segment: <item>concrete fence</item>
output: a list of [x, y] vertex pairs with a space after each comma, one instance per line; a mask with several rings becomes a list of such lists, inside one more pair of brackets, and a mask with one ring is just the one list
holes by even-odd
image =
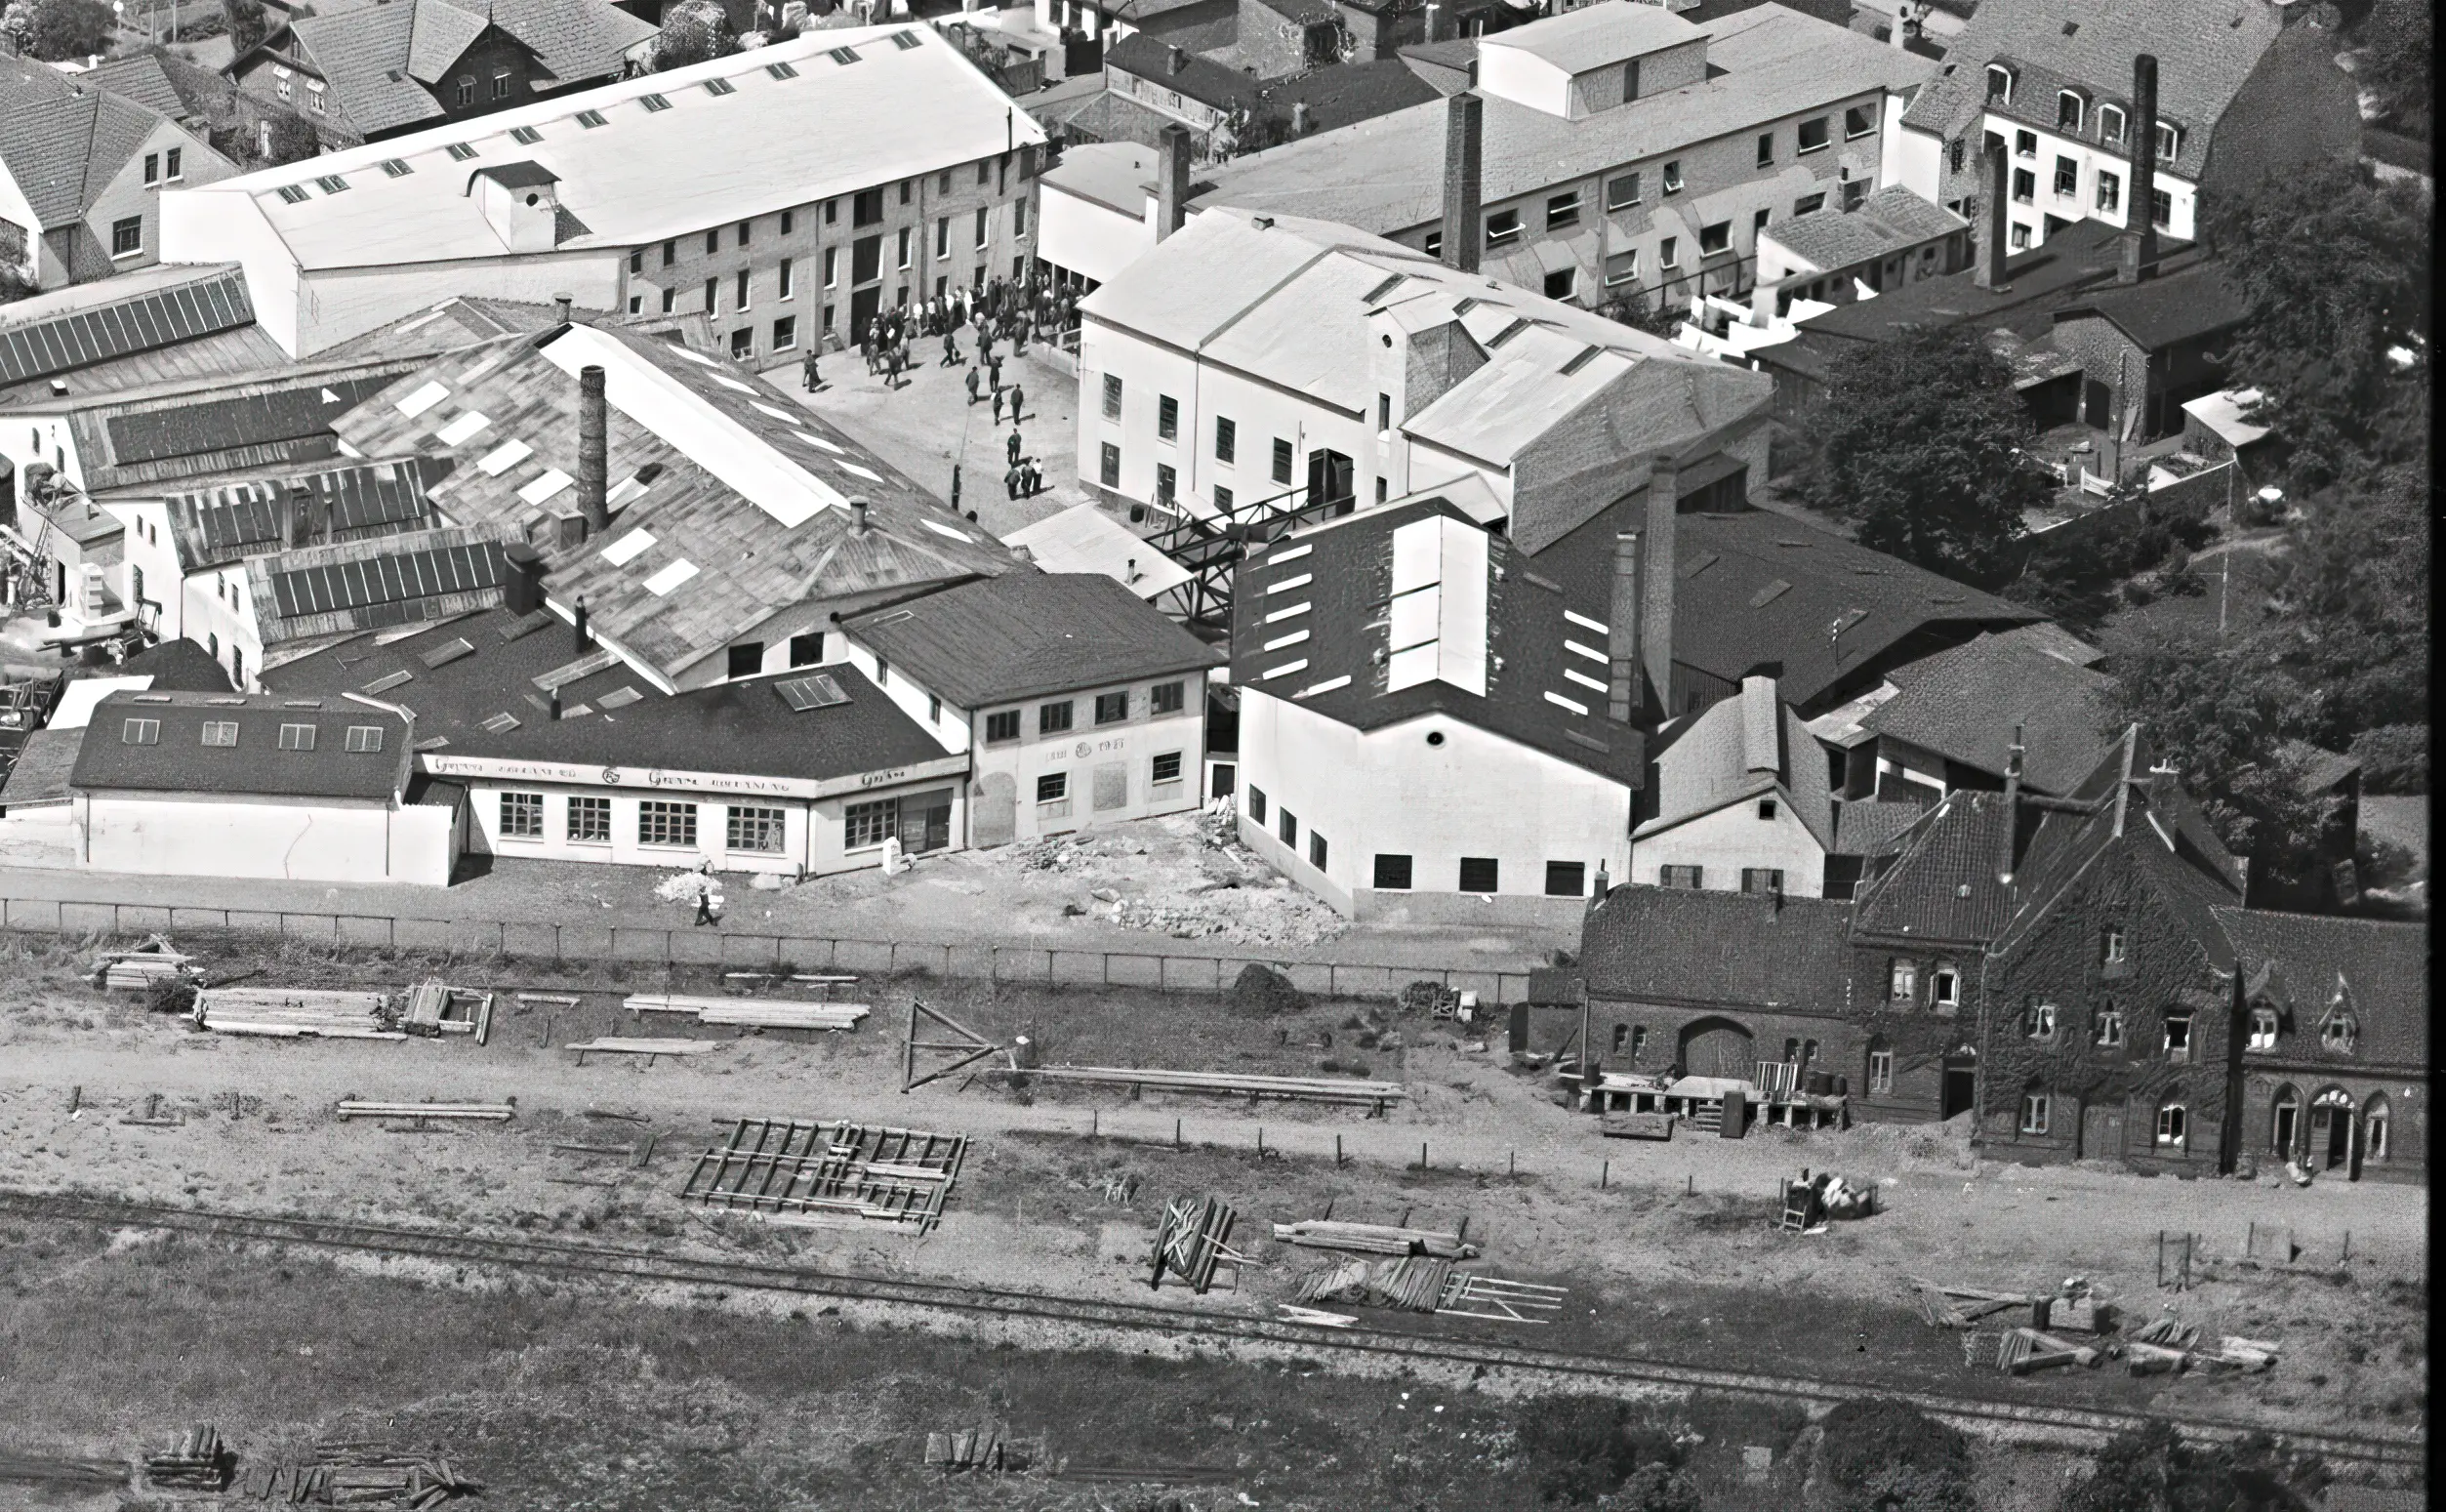
[[473, 957], [761, 969], [779, 965], [884, 976], [908, 974], [1046, 986], [1116, 986], [1203, 993], [1226, 991], [1246, 964], [1261, 964], [1284, 974], [1305, 993], [1325, 998], [1391, 998], [1410, 981], [1431, 980], [1500, 1005], [1526, 998], [1528, 971], [1282, 960], [1246, 954], [1212, 956], [984, 942], [958, 944], [766, 934], [712, 929], [430, 919], [122, 903], [0, 898], [0, 929], [62, 937], [222, 934], [291, 939], [325, 947], [432, 951]]

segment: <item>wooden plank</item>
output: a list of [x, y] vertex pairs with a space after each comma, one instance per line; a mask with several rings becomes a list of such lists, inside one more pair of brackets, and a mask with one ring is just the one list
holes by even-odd
[[577, 1051], [654, 1055], [690, 1055], [710, 1053], [721, 1048], [722, 1042], [671, 1039], [648, 1039], [607, 1038], [585, 1042], [564, 1045], [565, 1049]]

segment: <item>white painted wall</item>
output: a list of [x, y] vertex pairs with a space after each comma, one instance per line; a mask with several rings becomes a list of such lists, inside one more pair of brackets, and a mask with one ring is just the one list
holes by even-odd
[[[965, 848], [964, 779], [953, 774], [876, 787], [872, 792], [816, 799], [660, 791], [636, 792], [538, 781], [451, 777], [469, 786], [472, 822], [470, 849], [480, 853], [535, 859], [631, 865], [677, 871], [710, 859], [718, 872], [810, 876], [875, 868], [882, 861], [881, 845], [845, 849], [844, 805], [947, 789], [952, 792], [951, 849]], [[639, 804], [647, 800], [697, 804], [697, 843], [693, 848], [639, 844]], [[727, 846], [727, 809], [734, 806], [781, 809], [784, 815], [784, 847], [780, 853], [730, 850]], [[500, 834], [503, 793], [542, 794], [545, 797], [545, 836], [539, 838], [511, 838]], [[568, 801], [573, 797], [611, 798], [611, 839], [607, 842], [569, 841]]]
[[25, 195], [4, 163], [0, 163], [0, 217], [20, 228], [25, 245], [21, 262], [16, 265], [39, 284], [44, 281], [44, 246], [40, 225]]
[[592, 249], [428, 265], [322, 269], [308, 272], [300, 280], [296, 356], [306, 357], [455, 296], [469, 295], [549, 306], [558, 295], [568, 294], [580, 308], [624, 309], [626, 291], [625, 252], [619, 248]]
[[1478, 53], [1477, 91], [1562, 118], [1574, 118], [1572, 75], [1533, 53], [1518, 47], [1501, 45], [1492, 37], [1483, 40]]
[[1100, 202], [1068, 191], [1053, 184], [1040, 181], [1038, 254], [1041, 259], [1102, 284], [1157, 245], [1153, 225], [1144, 211], [1135, 219]]
[[43, 869], [72, 869], [80, 865], [81, 838], [75, 810], [68, 801], [35, 805], [17, 805], [0, 818], [0, 865]]
[[[1546, 862], [1580, 861], [1589, 887], [1600, 868], [1619, 879], [1628, 858], [1632, 791], [1592, 772], [1467, 724], [1436, 715], [1366, 733], [1290, 702], [1248, 689], [1243, 693], [1240, 743], [1240, 833], [1244, 843], [1342, 913], [1367, 916], [1439, 895], [1457, 896], [1459, 860], [1464, 856], [1496, 858], [1500, 896], [1543, 903]], [[1378, 852], [1413, 857], [1411, 894], [1375, 891], [1372, 865]], [[1287, 807], [1298, 818], [1298, 838], [1287, 846], [1280, 838], [1280, 814]], [[1308, 860], [1312, 832], [1328, 839], [1326, 866], [1316, 869]], [[1249, 818], [1251, 788], [1266, 795], [1267, 813], [1262, 825]]]
[[1637, 840], [1632, 845], [1630, 881], [1659, 885], [1662, 866], [1700, 866], [1703, 890], [1739, 891], [1743, 868], [1780, 869], [1784, 873], [1783, 889], [1786, 896], [1814, 898], [1823, 896], [1824, 849], [1794, 813], [1788, 794], [1778, 789], [1771, 796], [1776, 806], [1774, 820], [1758, 818], [1759, 797], [1745, 798]]
[[188, 876], [347, 882], [429, 881], [447, 877], [447, 810], [432, 810], [445, 820], [438, 833], [428, 819], [404, 819], [403, 811], [379, 803], [347, 804], [333, 800], [288, 802], [267, 798], [223, 798], [205, 795], [146, 796], [97, 794], [77, 798], [86, 865], [94, 870], [150, 876]]
[[1902, 125], [1908, 97], [1889, 91], [1881, 117], [1881, 157], [1879, 187], [1898, 184], [1932, 204], [1942, 204], [1944, 143], [1936, 136]]
[[[2033, 200], [2026, 205], [2008, 199], [2007, 214], [2011, 225], [2029, 227], [2031, 247], [2044, 243], [2044, 215], [2052, 214], [2063, 220], [2098, 219], [2121, 228], [2132, 225], [2132, 172], [2127, 150], [2108, 151], [2094, 143], [2066, 138], [1991, 112], [1967, 137], [1965, 172], [1974, 170], [1984, 143], [1984, 132], [1995, 132], [2006, 141], [2010, 170], [2030, 170], [2036, 179]], [[2162, 160], [2156, 165], [2155, 187], [2170, 194], [2171, 208], [2164, 235], [2186, 241], [2196, 238], [2196, 185], [2173, 174]], [[2079, 165], [2074, 194], [2059, 198], [2053, 191], [2057, 157], [2071, 157]], [[2099, 175], [2101, 171], [2114, 175], [2120, 185], [2116, 210], [2100, 210], [2095, 201]], [[2014, 148], [2021, 132], [2031, 132], [2037, 139], [2034, 156], [2021, 156]]]
[[251, 194], [187, 190], [164, 192], [160, 204], [160, 261], [177, 264], [236, 262], [242, 264], [258, 326], [291, 355], [301, 355], [300, 267]]

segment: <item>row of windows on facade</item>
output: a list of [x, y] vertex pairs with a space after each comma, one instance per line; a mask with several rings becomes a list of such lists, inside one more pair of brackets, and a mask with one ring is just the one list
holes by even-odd
[[[1237, 424], [1233, 418], [1217, 416], [1213, 428], [1213, 457], [1220, 466], [1237, 466]], [[1270, 475], [1275, 484], [1288, 485], [1292, 480], [1296, 457], [1293, 441], [1276, 436], [1271, 441]], [[1158, 394], [1157, 436], [1161, 442], [1177, 445], [1180, 431], [1179, 405], [1175, 396]], [[1101, 414], [1106, 421], [1119, 422], [1123, 413], [1124, 382], [1121, 375], [1107, 373], [1101, 379]], [[1117, 443], [1102, 443], [1098, 478], [1105, 487], [1119, 487], [1121, 454]], [[1158, 464], [1157, 502], [1170, 504], [1177, 496], [1177, 470], [1170, 464]], [[1235, 490], [1220, 484], [1213, 489], [1216, 509], [1228, 512], [1235, 505]], [[1380, 429], [1389, 422], [1389, 398], [1379, 395]]]
[[[785, 848], [787, 823], [784, 809], [750, 805], [724, 806], [725, 850], [745, 854], [781, 854]], [[693, 848], [698, 844], [700, 804], [666, 800], [639, 801], [635, 842], [644, 846]], [[901, 830], [901, 799], [892, 797], [843, 805], [843, 849], [853, 851], [878, 845]], [[612, 842], [612, 799], [598, 797], [569, 797], [564, 800], [563, 838], [573, 844], [608, 844]], [[499, 804], [498, 835], [506, 839], [546, 839], [547, 797], [539, 793], [502, 793]]]
[[[1040, 804], [1066, 803], [1071, 797], [1070, 774], [1066, 771], [1051, 771], [1037, 776], [1034, 800]], [[1184, 753], [1172, 752], [1155, 755], [1149, 762], [1149, 781], [1159, 787], [1183, 781]], [[1120, 797], [1113, 802], [1099, 796], [1096, 806], [1100, 808], [1123, 806], [1125, 795], [1114, 790]]]
[[[865, 283], [880, 277], [881, 238], [880, 233], [852, 242], [852, 283]], [[936, 261], [947, 261], [954, 255], [953, 216], [941, 216], [935, 220], [932, 255]], [[896, 266], [904, 270], [914, 266], [917, 227], [902, 226], [896, 233]], [[973, 250], [983, 250], [991, 244], [991, 208], [979, 207], [973, 211]], [[824, 285], [829, 288], [838, 285], [838, 246], [823, 249]], [[1024, 238], [1028, 233], [1028, 201], [1022, 199], [1011, 201], [1013, 236]], [[785, 258], [778, 263], [779, 297], [790, 298], [794, 293], [793, 260]], [[669, 268], [677, 266], [679, 241], [674, 237], [660, 243], [658, 267]], [[643, 276], [648, 266], [648, 249], [636, 247], [629, 256], [630, 274]], [[752, 245], [754, 221], [739, 222], [734, 228], [735, 246], [742, 251]], [[718, 226], [704, 232], [704, 253], [709, 257], [720, 254], [722, 231]], [[795, 231], [795, 210], [779, 213], [779, 232], [786, 237]], [[746, 307], [751, 292], [747, 269], [738, 272], [740, 307]], [[834, 202], [826, 202], [826, 224], [832, 224]], [[880, 196], [879, 190], [857, 195], [862, 203], [869, 193]], [[874, 215], [880, 221], [879, 202]]]
[[[2059, 90], [2055, 130], [2077, 140], [2093, 140], [2106, 148], [2122, 148], [2126, 143], [2129, 116], [2124, 106], [2110, 102], [2093, 102], [2083, 90], [2065, 88]], [[1987, 98], [1990, 103], [2011, 105], [2017, 82], [2016, 71], [2007, 65], [1991, 62], [1987, 68]], [[2156, 158], [2172, 163], [2179, 155], [2181, 128], [2161, 118], [2155, 126]], [[1954, 168], [1960, 170], [1960, 143], [1956, 143]]]
[[[1740, 891], [1748, 894], [1780, 896], [1784, 890], [1785, 870], [1774, 868], [1740, 868]], [[1660, 866], [1658, 886], [1688, 890], [1704, 890], [1705, 868], [1700, 865], [1668, 864]], [[1762, 808], [1773, 808], [1773, 803], [1762, 803]]]
[[[1037, 711], [1037, 726], [1039, 735], [1056, 735], [1074, 728], [1077, 700], [1065, 699], [1039, 704]], [[1171, 681], [1151, 686], [1148, 692], [1148, 711], [1151, 715], [1176, 715], [1185, 710], [1185, 681]], [[1130, 716], [1130, 693], [1123, 691], [1095, 695], [1091, 702], [1094, 724], [1105, 725], [1125, 722]], [[1019, 740], [1022, 728], [1022, 710], [989, 711], [986, 720], [985, 741], [994, 744]], [[888, 676], [888, 665], [877, 660], [878, 683]]]
[[[2188, 1125], [2187, 1106], [2180, 1100], [2170, 1100], [2157, 1106], [2154, 1123], [2154, 1142], [2158, 1147], [2174, 1150], [2187, 1149]], [[2047, 1135], [2052, 1131], [2053, 1093], [2046, 1090], [2032, 1089], [2024, 1092], [2020, 1103], [2018, 1132], [2030, 1135]]]
[[[2289, 1084], [2278, 1087], [2270, 1098], [2269, 1146], [2271, 1153], [2289, 1159], [2306, 1155], [2315, 1163], [2339, 1165], [2348, 1157], [2356, 1113], [2351, 1092], [2334, 1085], [2320, 1091], [2310, 1104], [2311, 1117], [2305, 1129], [2300, 1090]], [[2374, 1093], [2359, 1110], [2361, 1154], [2365, 1160], [2385, 1162], [2390, 1154], [2390, 1103], [2384, 1092]], [[2323, 1122], [2329, 1138], [2344, 1147], [2339, 1151], [2333, 1142], [2325, 1152], [2318, 1147]]]
[[[2055, 155], [2051, 186], [2055, 200], [2076, 202], [2081, 198], [2080, 160], [2063, 154]], [[2123, 182], [2120, 174], [2100, 168], [2096, 175], [2095, 208], [2108, 214], [2121, 212]], [[2015, 203], [2035, 204], [2037, 184], [2035, 168], [2015, 168], [2010, 179], [2010, 196]], [[2172, 220], [2172, 190], [2159, 188], [2151, 191], [2151, 221], [2162, 229]], [[2035, 158], [2038, 144], [2035, 134], [2028, 131], [2017, 132], [2017, 156]], [[2002, 139], [1990, 133], [1990, 143], [2000, 143]]]
[[[313, 722], [282, 723], [275, 741], [279, 751], [311, 752], [317, 749], [318, 726]], [[235, 720], [206, 720], [201, 724], [199, 745], [204, 748], [236, 749], [240, 744], [240, 725]], [[382, 726], [350, 725], [344, 732], [344, 750], [357, 754], [380, 754], [384, 748], [384, 730]], [[161, 726], [157, 718], [132, 717], [122, 720], [122, 744], [133, 746], [159, 746]]]
[[[1264, 791], [1252, 786], [1246, 789], [1246, 812], [1252, 823], [1265, 828], [1271, 806], [1274, 835], [1296, 856], [1299, 852], [1301, 822], [1289, 808], [1271, 804]], [[1488, 896], [1501, 891], [1499, 858], [1460, 857], [1457, 864], [1456, 891]], [[1406, 854], [1377, 853], [1372, 858], [1371, 886], [1378, 890], [1413, 890], [1415, 883], [1414, 856]], [[1550, 861], [1545, 864], [1544, 896], [1582, 897], [1587, 893], [1587, 866], [1580, 861]], [[1326, 870], [1331, 847], [1325, 837], [1312, 829], [1307, 832], [1307, 862], [1315, 871]]]

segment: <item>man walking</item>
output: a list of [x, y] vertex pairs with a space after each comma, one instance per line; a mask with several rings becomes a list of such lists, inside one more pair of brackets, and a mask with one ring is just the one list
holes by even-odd
[[1001, 419], [1004, 399], [1002, 390], [998, 387], [992, 391], [992, 422], [998, 427]]
[[1023, 440], [1020, 429], [1015, 425], [1006, 442], [1006, 450], [1009, 462], [1015, 468], [1019, 462], [1023, 451]]
[[805, 391], [817, 391], [821, 386], [818, 346], [810, 346], [802, 363], [802, 379]]
[[980, 374], [976, 368], [970, 366], [965, 373], [965, 385], [967, 396], [967, 404], [971, 406], [979, 399], [981, 383]]
[[1022, 385], [1015, 380], [1009, 390], [1009, 406], [1011, 418], [1015, 426], [1023, 419], [1022, 405], [1024, 390]]

